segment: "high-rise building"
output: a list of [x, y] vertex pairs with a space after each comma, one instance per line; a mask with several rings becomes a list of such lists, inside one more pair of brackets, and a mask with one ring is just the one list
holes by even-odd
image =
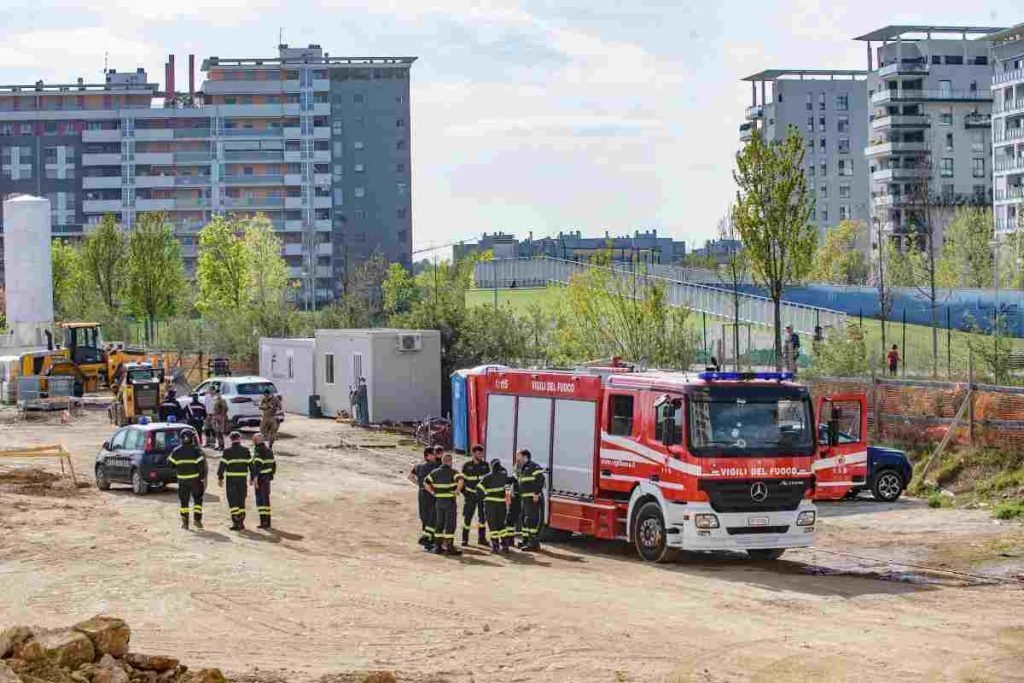
[[201, 63], [207, 79], [198, 91], [195, 87], [194, 60], [189, 56], [188, 92], [175, 90], [173, 55], [166, 68], [164, 91], [149, 81], [144, 70], [126, 74], [108, 70], [104, 83], [55, 85], [0, 86], [0, 195], [21, 192], [50, 197], [55, 235], [79, 237], [111, 213], [129, 230], [144, 212], [163, 212], [174, 225], [190, 272], [195, 268], [197, 232], [214, 214], [267, 215], [281, 240], [291, 276], [301, 282], [301, 299], [324, 301], [340, 294], [346, 275], [375, 251], [389, 260], [411, 265], [411, 183], [409, 77], [414, 57], [361, 58], [331, 57], [315, 45], [300, 49], [281, 45], [275, 58], [208, 58]]
[[814, 203], [811, 219], [819, 229], [819, 238], [823, 238], [826, 229], [846, 219], [868, 221], [868, 185], [861, 152], [867, 141], [865, 72], [854, 70], [765, 70], [742, 79], [751, 83], [751, 106], [746, 109], [746, 122], [740, 126], [740, 141], [747, 141], [756, 129], [760, 131], [766, 141], [777, 141], [785, 138], [791, 126], [803, 136], [806, 147], [804, 165], [809, 191]]
[[867, 43], [870, 142], [864, 151], [869, 165], [872, 190], [872, 223], [876, 234], [884, 234], [901, 246], [911, 234], [919, 240], [930, 232], [934, 245], [941, 245], [943, 228], [960, 204], [989, 204], [992, 190], [991, 156], [992, 68], [989, 58], [989, 41], [978, 38], [999, 29], [984, 27], [937, 26], [899, 26], [888, 26], [855, 38]]
[[987, 36], [991, 40], [994, 71], [991, 86], [994, 97], [992, 111], [993, 155], [992, 159], [995, 227], [998, 234], [1013, 232], [1024, 226], [1024, 23]]

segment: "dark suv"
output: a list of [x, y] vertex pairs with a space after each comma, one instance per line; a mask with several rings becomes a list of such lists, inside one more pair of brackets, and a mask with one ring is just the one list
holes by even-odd
[[129, 484], [135, 494], [142, 495], [154, 488], [161, 488], [167, 484], [176, 482], [175, 468], [168, 462], [169, 455], [181, 442], [181, 436], [184, 431], [191, 431], [199, 444], [198, 437], [189, 425], [175, 423], [153, 422], [126, 426], [117, 430], [109, 441], [105, 442], [96, 457], [95, 476], [97, 487], [101, 490], [109, 490], [112, 483]]

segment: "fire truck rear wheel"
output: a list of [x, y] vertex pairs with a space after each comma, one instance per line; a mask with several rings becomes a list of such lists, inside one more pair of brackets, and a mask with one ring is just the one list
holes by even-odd
[[772, 560], [779, 559], [784, 553], [786, 549], [748, 549], [746, 551], [749, 557], [754, 560]]
[[671, 559], [671, 554], [667, 544], [667, 538], [664, 520], [659, 504], [651, 500], [641, 506], [635, 517], [632, 535], [636, 549], [641, 558], [646, 561], [660, 563]]

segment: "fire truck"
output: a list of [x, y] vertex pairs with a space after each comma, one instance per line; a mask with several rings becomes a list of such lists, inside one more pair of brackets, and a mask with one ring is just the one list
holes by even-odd
[[841, 393], [819, 397], [817, 406], [819, 447], [812, 467], [815, 477], [814, 500], [836, 500], [853, 497], [863, 491], [870, 490], [875, 500], [882, 502], [895, 502], [912, 479], [912, 464], [904, 451], [867, 445], [867, 401], [864, 393]]
[[623, 367], [585, 369], [577, 372], [496, 368], [492, 366], [456, 373], [460, 387], [453, 391], [453, 418], [466, 420], [466, 442], [484, 444], [490, 458], [498, 458], [511, 470], [513, 452], [526, 448], [546, 472], [544, 522], [550, 531], [629, 541], [645, 561], [662, 562], [675, 550], [742, 550], [755, 559], [776, 559], [788, 548], [811, 546], [816, 524], [812, 469], [817, 447], [817, 429], [807, 388], [791, 381], [790, 373], [760, 373], [631, 371]]

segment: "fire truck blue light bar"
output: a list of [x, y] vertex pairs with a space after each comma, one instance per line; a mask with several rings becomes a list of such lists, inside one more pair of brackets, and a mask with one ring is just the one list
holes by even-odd
[[781, 381], [793, 379], [793, 373], [788, 371], [776, 372], [739, 372], [717, 371], [708, 371], [698, 373], [698, 378], [704, 381], [726, 381], [749, 380], [761, 379], [762, 380], [774, 380]]

